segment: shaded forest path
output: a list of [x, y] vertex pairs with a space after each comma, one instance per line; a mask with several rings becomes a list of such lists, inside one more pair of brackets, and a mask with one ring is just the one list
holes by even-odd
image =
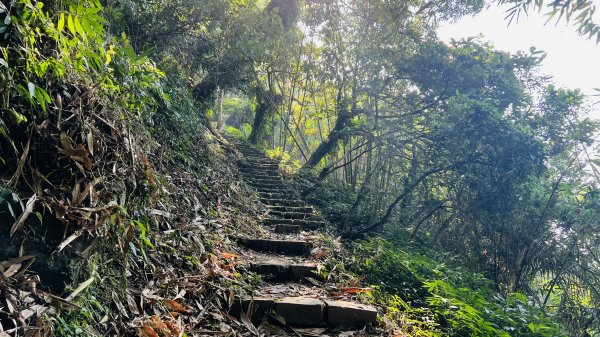
[[298, 335], [318, 336], [328, 331], [339, 331], [357, 329], [376, 323], [377, 311], [374, 307], [338, 295], [334, 295], [326, 289], [326, 283], [319, 279], [320, 264], [310, 257], [313, 246], [311, 238], [320, 230], [325, 228], [326, 222], [314, 211], [313, 207], [296, 197], [294, 191], [287, 186], [280, 175], [278, 163], [246, 143], [237, 141], [236, 146], [243, 156], [239, 163], [239, 168], [247, 184], [255, 190], [268, 210], [263, 221], [268, 230], [268, 237], [234, 237], [238, 244], [246, 249], [244, 253], [246, 260], [250, 260], [248, 268], [261, 276], [262, 282], [251, 298], [241, 298], [232, 310], [234, 315], [243, 316], [242, 321], [251, 321], [255, 324], [260, 324], [275, 335], [281, 334], [274, 325], [263, 323], [275, 320], [293, 330]]

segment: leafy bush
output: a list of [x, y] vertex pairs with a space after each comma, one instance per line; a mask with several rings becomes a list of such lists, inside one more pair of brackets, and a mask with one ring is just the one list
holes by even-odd
[[366, 275], [366, 281], [378, 288], [377, 299], [388, 306], [388, 317], [396, 322], [414, 336], [495, 336], [501, 337], [516, 336], [567, 336], [566, 332], [530, 298], [520, 292], [504, 295], [493, 289], [492, 282], [481, 275], [440, 262], [451, 258], [440, 254], [433, 259], [434, 253], [397, 238], [392, 241], [376, 238], [353, 244], [354, 266], [360, 275]]

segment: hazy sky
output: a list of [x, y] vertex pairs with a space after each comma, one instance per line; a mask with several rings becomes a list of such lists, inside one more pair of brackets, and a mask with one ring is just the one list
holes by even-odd
[[[437, 32], [443, 40], [448, 41], [452, 38], [459, 38], [483, 35], [483, 40], [492, 42], [497, 49], [512, 52], [521, 50], [528, 51], [531, 46], [547, 52], [547, 56], [542, 65], [542, 71], [553, 76], [556, 84], [570, 88], [579, 88], [585, 93], [590, 95], [599, 94], [592, 89], [600, 87], [600, 46], [593, 41], [577, 35], [576, 30], [573, 26], [567, 26], [565, 22], [550, 22], [544, 25], [545, 19], [542, 13], [530, 12], [529, 16], [522, 16], [517, 23], [513, 22], [507, 27], [508, 21], [504, 19], [506, 7], [499, 7], [495, 5], [472, 17], [466, 17], [455, 23], [444, 23]], [[597, 104], [593, 116], [600, 119], [600, 110]], [[600, 98], [596, 97], [592, 100], [596, 101]]]

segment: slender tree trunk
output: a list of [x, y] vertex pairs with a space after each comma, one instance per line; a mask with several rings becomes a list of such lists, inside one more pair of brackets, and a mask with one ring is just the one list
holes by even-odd
[[337, 146], [340, 140], [341, 140], [345, 137], [344, 130], [348, 125], [352, 117], [352, 114], [345, 111], [341, 111], [339, 115], [334, 127], [327, 138], [323, 141], [311, 155], [310, 157], [304, 165], [305, 168], [313, 168], [318, 165], [321, 160], [328, 154], [334, 150]]
[[218, 87], [216, 91], [216, 105], [214, 111], [214, 118], [213, 118], [216, 123], [217, 127], [217, 130], [220, 130], [223, 126], [224, 122], [223, 115], [223, 105], [224, 91], [223, 89]]
[[269, 116], [272, 109], [272, 103], [269, 96], [262, 87], [258, 86], [256, 90], [257, 107], [256, 108], [252, 131], [249, 138], [249, 142], [256, 145], [262, 141], [263, 136], [265, 127]]

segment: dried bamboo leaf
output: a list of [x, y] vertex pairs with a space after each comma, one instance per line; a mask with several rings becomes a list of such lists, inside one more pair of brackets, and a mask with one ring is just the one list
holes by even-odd
[[13, 176], [9, 182], [9, 185], [14, 187], [15, 189], [18, 184], [19, 179], [22, 174], [24, 166], [26, 160], [30, 149], [31, 137], [28, 140], [23, 152], [18, 163], [17, 168]]
[[37, 199], [37, 198], [36, 194], [33, 194], [28, 200], [24, 211], [13, 225], [10, 231], [10, 236], [12, 237], [17, 230], [20, 229], [23, 224], [28, 217], [33, 211], [34, 204]]
[[81, 283], [66, 299], [67, 301], [71, 301], [80, 293], [88, 287], [94, 282], [95, 278], [96, 277], [92, 277], [87, 280]]

